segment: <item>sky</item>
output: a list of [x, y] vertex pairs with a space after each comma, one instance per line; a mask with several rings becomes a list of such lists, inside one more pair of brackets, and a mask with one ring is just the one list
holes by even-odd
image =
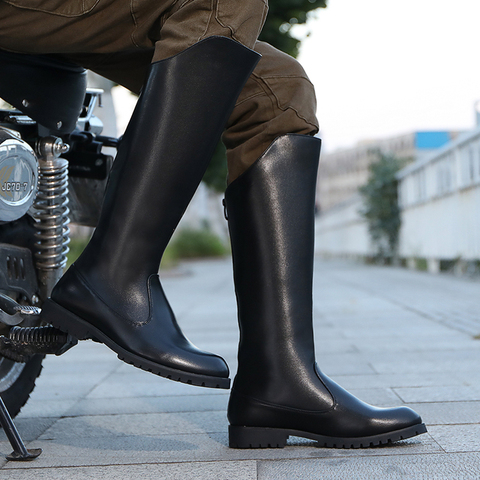
[[475, 122], [474, 103], [480, 100], [480, 0], [362, 0], [329, 0], [329, 6], [314, 13], [306, 26], [297, 26], [293, 33], [300, 38], [311, 32], [302, 43], [299, 59], [316, 88], [321, 135], [325, 151], [354, 146], [358, 141], [398, 135], [417, 130], [462, 130], [474, 128]]

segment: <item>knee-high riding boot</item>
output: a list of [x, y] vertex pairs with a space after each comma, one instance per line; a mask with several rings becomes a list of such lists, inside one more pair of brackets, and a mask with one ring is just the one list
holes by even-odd
[[320, 147], [320, 141], [312, 137], [292, 134], [277, 138], [258, 161], [228, 186], [225, 197], [234, 263], [234, 275], [240, 330], [238, 369], [232, 388], [228, 410], [230, 446], [238, 448], [284, 447], [289, 434], [317, 440], [323, 447], [366, 447], [410, 437], [427, 431], [420, 418], [413, 410], [405, 407], [383, 409], [370, 406], [354, 397], [322, 373], [315, 363], [312, 317], [312, 281], [313, 275], [315, 187]]
[[60, 280], [43, 309], [44, 320], [80, 339], [91, 338], [104, 343], [117, 353], [119, 358], [138, 367], [171, 379], [202, 386], [229, 388], [228, 367], [221, 357], [199, 350], [185, 338], [166, 299], [157, 274], [163, 252], [203, 176], [238, 95], [259, 59], [259, 55], [235, 41], [222, 37], [209, 37], [175, 56], [152, 64], [146, 83], [124, 137], [111, 173], [98, 226], [90, 242], [81, 256]]

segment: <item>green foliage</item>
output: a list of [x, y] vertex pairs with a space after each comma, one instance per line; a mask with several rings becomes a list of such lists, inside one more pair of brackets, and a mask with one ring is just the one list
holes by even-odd
[[[181, 258], [193, 258], [222, 256], [228, 253], [228, 249], [220, 239], [209, 228], [205, 227], [201, 229], [193, 229], [187, 228], [180, 230], [167, 247], [162, 258], [161, 266], [163, 270], [174, 267]], [[67, 268], [81, 255], [89, 240], [88, 238], [77, 238], [73, 237], [69, 245], [70, 250], [67, 256]]]
[[423, 258], [415, 258], [415, 268], [418, 270], [423, 271], [427, 271], [428, 269], [428, 264], [427, 259]]
[[162, 260], [162, 268], [166, 268], [175, 264], [178, 259], [185, 258], [194, 258], [224, 256], [228, 250], [219, 237], [208, 228], [205, 227], [201, 229], [184, 228], [178, 232], [168, 246]]
[[327, 0], [269, 0], [269, 12], [263, 29], [260, 35], [259, 39], [266, 42], [287, 53], [295, 57], [298, 55], [299, 46], [301, 41], [291, 36], [291, 29], [293, 25], [306, 23], [308, 12], [320, 8], [325, 8], [327, 5]]
[[386, 155], [377, 151], [378, 160], [369, 165], [370, 173], [368, 183], [359, 189], [364, 199], [365, 209], [359, 213], [367, 220], [370, 235], [373, 243], [376, 247], [378, 257], [383, 259], [396, 257], [398, 244], [398, 239], [401, 221], [397, 190], [398, 183], [395, 176], [404, 163], [392, 155]]
[[173, 249], [169, 243], [166, 248], [163, 255], [161, 260], [160, 269], [165, 270], [171, 269], [175, 267], [178, 263], [179, 259], [176, 252], [174, 248]]
[[216, 150], [204, 175], [203, 180], [209, 188], [218, 193], [223, 193], [227, 185], [227, 172], [226, 149], [222, 142], [220, 141], [217, 146]]
[[88, 238], [78, 238], [72, 237], [69, 246], [69, 251], [67, 255], [67, 268], [78, 258], [83, 251], [87, 244], [89, 240]]

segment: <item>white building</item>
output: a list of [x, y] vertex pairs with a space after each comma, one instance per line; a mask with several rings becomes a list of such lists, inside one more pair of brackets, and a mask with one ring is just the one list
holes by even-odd
[[342, 149], [329, 153], [322, 153], [319, 168], [317, 187], [317, 193], [318, 205], [322, 211], [326, 211], [335, 206], [348, 200], [357, 193], [359, 187], [367, 183], [369, 172], [369, 165], [378, 159], [378, 150], [384, 154], [391, 154], [398, 158], [407, 162], [412, 162], [420, 159], [456, 138], [459, 132], [455, 131], [417, 131], [393, 137], [364, 141], [352, 148]]
[[430, 271], [438, 271], [442, 266], [455, 261], [464, 268], [469, 265], [473, 269], [476, 262], [480, 261], [480, 126], [477, 129], [462, 135], [457, 139], [424, 159], [408, 166], [398, 174], [399, 184], [399, 199], [402, 212], [402, 226], [400, 234], [400, 255], [406, 259], [422, 258], [426, 260]]
[[[402, 226], [400, 231], [399, 254], [411, 266], [424, 267], [433, 272], [453, 267], [462, 271], [480, 269], [480, 126], [475, 130], [464, 133], [442, 147], [421, 157], [398, 173]], [[325, 255], [338, 255], [360, 257], [374, 256], [375, 252], [368, 233], [368, 225], [360, 213], [363, 207], [361, 196], [357, 193], [339, 204], [321, 213], [316, 224], [316, 252]]]

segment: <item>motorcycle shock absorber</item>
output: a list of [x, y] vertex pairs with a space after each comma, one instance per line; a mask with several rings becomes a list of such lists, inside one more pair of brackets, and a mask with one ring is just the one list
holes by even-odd
[[50, 136], [40, 139], [37, 145], [37, 152], [39, 156], [39, 174], [38, 191], [34, 206], [34, 217], [37, 222], [36, 243], [36, 250], [34, 256], [40, 284], [40, 296], [43, 301], [49, 296], [55, 284], [61, 276], [67, 262], [68, 244], [70, 240], [69, 218], [68, 197], [68, 161], [60, 157], [61, 153], [66, 153], [70, 147], [59, 138]]

